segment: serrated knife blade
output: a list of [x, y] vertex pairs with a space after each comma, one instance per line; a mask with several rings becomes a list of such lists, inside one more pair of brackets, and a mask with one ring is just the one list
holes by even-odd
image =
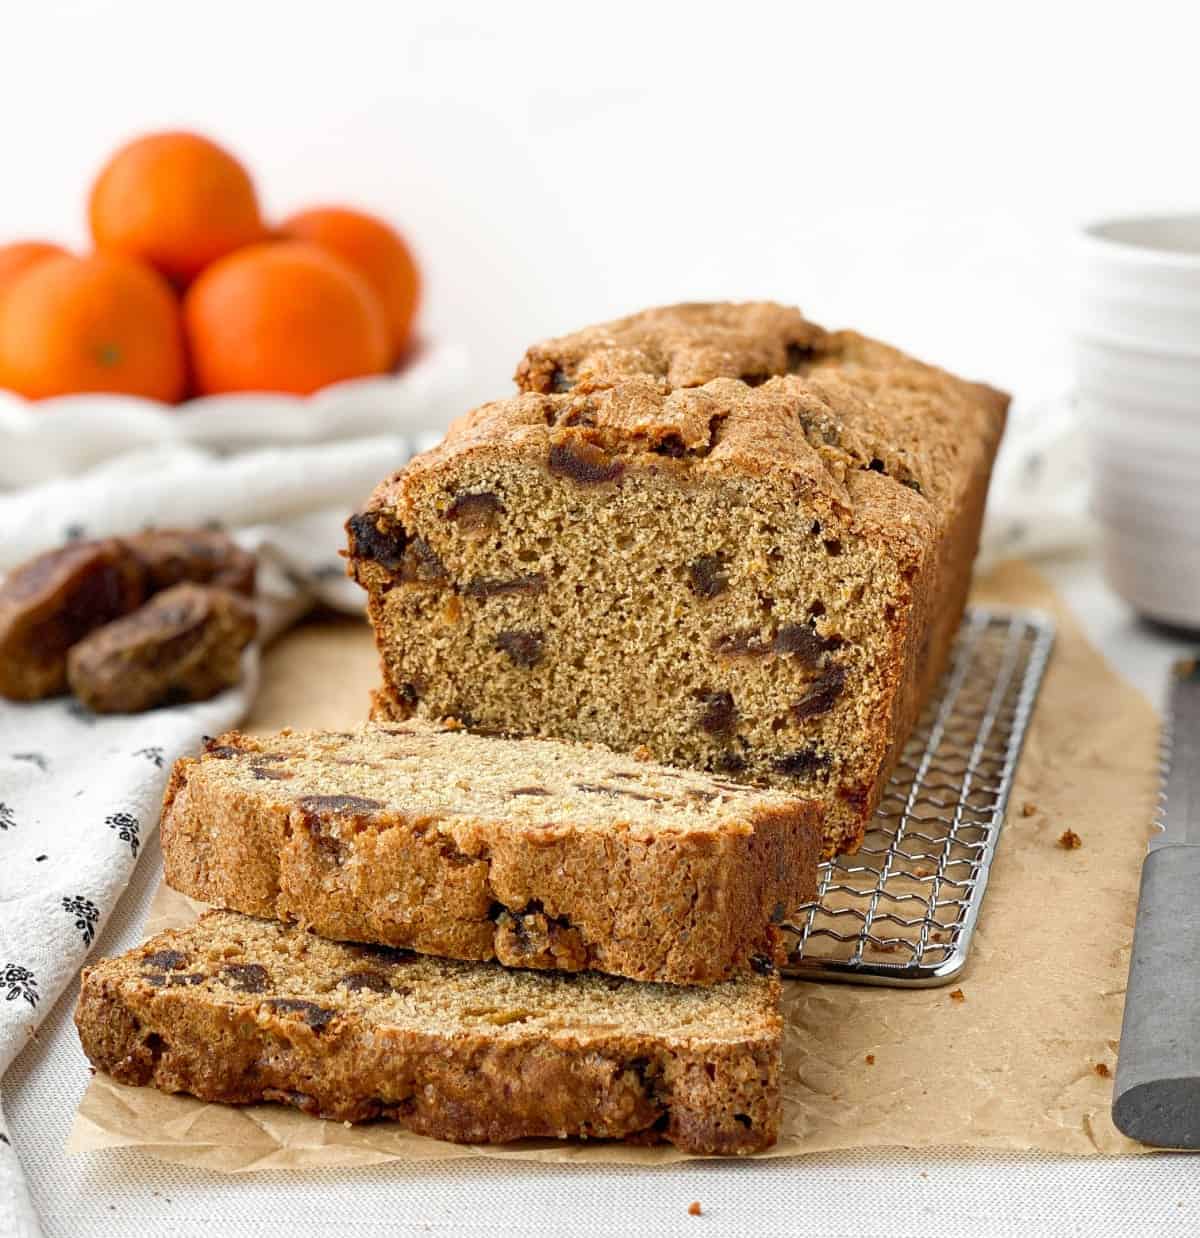
[[1174, 844], [1200, 844], [1200, 659], [1189, 658], [1176, 661], [1171, 670], [1164, 733], [1163, 755], [1164, 767], [1159, 821], [1161, 828], [1154, 833], [1149, 844], [1151, 850]]
[[1191, 657], [1173, 664], [1164, 725], [1162, 798], [1158, 825], [1143, 865], [1112, 1108], [1114, 1124], [1126, 1135], [1153, 1146], [1190, 1149], [1200, 1148], [1200, 660]]

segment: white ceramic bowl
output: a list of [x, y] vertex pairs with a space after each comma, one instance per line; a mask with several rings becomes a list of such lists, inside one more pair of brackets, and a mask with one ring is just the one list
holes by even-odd
[[251, 393], [197, 398], [175, 406], [131, 396], [91, 394], [30, 401], [12, 392], [0, 390], [0, 493], [79, 474], [127, 453], [189, 447], [224, 456], [266, 448], [290, 448], [400, 434], [416, 439], [440, 428], [461, 409], [454, 405], [466, 373], [466, 359], [458, 347], [423, 346], [399, 372], [336, 384], [306, 397], [279, 393]]
[[1200, 315], [1200, 214], [1193, 215], [1125, 217], [1098, 222], [1085, 229], [1080, 334], [1085, 338], [1151, 354], [1200, 357], [1200, 336], [1196, 330]]
[[301, 596], [358, 612], [363, 594], [346, 579], [337, 551], [344, 543], [343, 523], [383, 477], [438, 439], [442, 427], [463, 410], [465, 363], [460, 349], [444, 346], [426, 349], [395, 375], [330, 387], [306, 399], [273, 393], [204, 399], [173, 407], [118, 396], [82, 396], [31, 403], [9, 393], [0, 393], [0, 571], [74, 537], [101, 537], [153, 527], [217, 525], [237, 533], [259, 552], [261, 592], [293, 607]]
[[1168, 622], [1200, 628], [1200, 215], [1117, 218], [1092, 225], [1084, 235], [1077, 351], [1078, 401], [1093, 465], [1093, 506], [1103, 529], [1103, 559], [1110, 583], [1142, 614]]
[[1102, 557], [1107, 578], [1116, 591], [1131, 602], [1143, 614], [1158, 621], [1195, 629], [1200, 611], [1200, 547], [1194, 539], [1165, 534], [1141, 534], [1113, 527], [1102, 521]]

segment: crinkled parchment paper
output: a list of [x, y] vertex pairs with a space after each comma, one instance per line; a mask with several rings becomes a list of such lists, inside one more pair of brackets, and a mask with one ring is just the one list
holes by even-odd
[[[1027, 566], [1009, 562], [978, 584], [977, 600], [1050, 610], [1059, 622], [1058, 640], [1027, 742], [969, 965], [959, 988], [910, 991], [798, 982], [785, 985], [784, 1121], [774, 1156], [884, 1145], [953, 1145], [1108, 1155], [1142, 1150], [1112, 1127], [1109, 1109], [1141, 858], [1144, 854], [1156, 785], [1157, 718], [1149, 704], [1108, 667], [1046, 584]], [[130, 1145], [174, 1162], [233, 1172], [272, 1168], [312, 1168], [483, 1155], [546, 1161], [663, 1163], [684, 1158], [674, 1150], [546, 1141], [496, 1148], [457, 1146], [411, 1135], [388, 1123], [351, 1127], [268, 1105], [238, 1109], [121, 1086], [98, 1074], [83, 1097], [68, 1145], [73, 1152]], [[360, 623], [336, 621], [303, 627], [283, 639], [266, 661], [263, 692], [248, 729], [268, 730], [284, 725], [342, 726], [362, 718], [377, 668], [369, 633]], [[191, 919], [194, 905], [163, 887], [156, 900], [147, 932]], [[1083, 841], [1077, 850], [1064, 849], [1057, 840], [1069, 828]]]

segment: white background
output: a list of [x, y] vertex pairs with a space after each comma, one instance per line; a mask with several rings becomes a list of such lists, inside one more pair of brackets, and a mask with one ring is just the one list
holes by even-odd
[[227, 143], [252, 165], [266, 208], [276, 216], [317, 200], [360, 203], [393, 219], [412, 240], [429, 278], [424, 330], [470, 347], [477, 400], [503, 394], [521, 350], [531, 340], [645, 305], [679, 299], [771, 297], [798, 304], [824, 325], [856, 325], [944, 364], [1028, 395], [1060, 384], [1067, 363], [1065, 259], [1079, 221], [1119, 209], [1200, 207], [1197, 46], [1186, 3], [752, 3], [456, 3], [272, 0], [0, 0], [0, 238], [41, 234], [83, 244], [85, 190], [108, 151], [133, 133], [165, 126], [198, 127]]
[[[123, 0], [0, 0], [0, 240], [41, 235], [83, 245], [85, 188], [110, 148], [138, 131], [169, 126], [198, 127], [230, 145], [251, 164], [270, 214], [325, 200], [357, 203], [390, 217], [412, 240], [428, 278], [424, 333], [468, 348], [475, 399], [502, 394], [528, 341], [644, 305], [685, 298], [772, 297], [799, 304], [825, 325], [853, 325], [1034, 400], [1068, 382], [1071, 238], [1081, 221], [1123, 210], [1200, 209], [1200, 72], [1190, 4], [940, 4], [634, 4], [406, 3]], [[51, 1233], [534, 1232], [915, 1234], [1195, 1234], [1200, 1191], [1194, 1160], [1165, 1157], [1108, 1163], [980, 1154], [879, 1152], [756, 1165], [592, 1173], [490, 1164], [290, 1179], [221, 1180], [118, 1154], [64, 1165], [59, 1147], [79, 1085], [48, 1099], [49, 1058], [74, 1052], [66, 1003], [5, 1084], [15, 1131], [23, 1130], [36, 1197]], [[1168, 652], [1145, 637], [1093, 576], [1055, 572], [1104, 648], [1152, 692]], [[135, 891], [100, 947], [116, 950], [134, 938], [141, 900]], [[705, 1220], [685, 1216], [691, 1198], [705, 1201]]]

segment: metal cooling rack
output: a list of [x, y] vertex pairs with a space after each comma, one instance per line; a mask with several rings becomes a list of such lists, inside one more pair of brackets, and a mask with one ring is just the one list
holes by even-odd
[[958, 634], [948, 668], [906, 746], [859, 852], [821, 865], [817, 902], [804, 905], [783, 927], [796, 937], [783, 973], [793, 978], [835, 980], [904, 987], [941, 985], [953, 980], [965, 965], [1005, 815], [1016, 765], [1054, 638], [1053, 621], [1036, 611], [1009, 612], [976, 607], [969, 609]]

